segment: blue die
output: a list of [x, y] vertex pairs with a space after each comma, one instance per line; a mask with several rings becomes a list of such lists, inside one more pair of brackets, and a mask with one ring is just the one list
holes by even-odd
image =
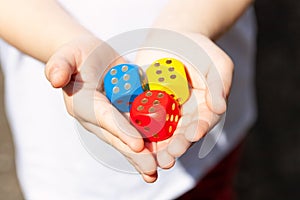
[[144, 91], [143, 88], [145, 85], [145, 80], [144, 76], [142, 72], [138, 66], [133, 64], [120, 64], [113, 67], [109, 70], [104, 78], [104, 89], [106, 93], [106, 96], [116, 108], [122, 112], [129, 112], [130, 110], [131, 104], [136, 97]]

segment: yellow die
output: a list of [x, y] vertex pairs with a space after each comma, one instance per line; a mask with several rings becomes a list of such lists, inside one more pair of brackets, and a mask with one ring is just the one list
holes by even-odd
[[160, 90], [164, 91], [169, 94], [174, 96], [175, 100], [176, 98], [181, 105], [189, 98], [189, 87], [184, 65], [179, 60], [172, 58], [164, 58], [155, 61], [150, 65], [146, 71], [146, 74], [148, 79], [149, 89], [152, 90]]

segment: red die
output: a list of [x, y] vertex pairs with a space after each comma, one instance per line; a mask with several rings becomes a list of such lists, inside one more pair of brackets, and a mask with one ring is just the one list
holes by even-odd
[[130, 112], [130, 118], [131, 122], [148, 140], [152, 142], [161, 141], [171, 137], [175, 130], [177, 126], [180, 116], [180, 106], [178, 102], [171, 96], [163, 91], [153, 90], [144, 92], [135, 98], [132, 104]]

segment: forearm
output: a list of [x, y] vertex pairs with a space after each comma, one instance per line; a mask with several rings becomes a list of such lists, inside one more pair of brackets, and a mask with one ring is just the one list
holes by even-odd
[[234, 23], [243, 13], [251, 4], [254, 0], [183, 0], [170, 0], [161, 13], [161, 14], [154, 23], [154, 27], [161, 28], [165, 28], [179, 31], [188, 32], [201, 33], [212, 39], [216, 39], [230, 28]]
[[0, 0], [0, 36], [5, 40], [25, 53], [43, 62], [48, 61], [49, 57], [63, 44], [73, 39], [82, 35], [91, 34], [77, 22], [66, 12], [60, 6], [55, 0]]

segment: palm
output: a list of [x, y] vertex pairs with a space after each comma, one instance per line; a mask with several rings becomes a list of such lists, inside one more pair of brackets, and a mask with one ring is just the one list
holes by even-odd
[[[151, 152], [146, 148], [144, 148], [144, 143], [140, 134], [129, 124], [128, 120], [112, 106], [106, 97], [101, 93], [101, 78], [108, 65], [114, 65], [119, 62], [125, 62], [122, 58], [115, 60], [118, 55], [106, 44], [90, 38], [85, 38], [68, 43], [57, 51], [52, 57], [47, 64], [46, 71], [46, 75], [54, 87], [63, 87], [64, 97], [65, 103], [67, 110], [84, 128], [93, 133], [99, 138], [112, 146], [125, 156], [130, 163], [136, 168], [147, 182], [152, 182], [156, 180], [156, 170], [157, 166], [154, 158]], [[59, 65], [60, 76], [54, 80], [50, 73]], [[88, 44], [95, 44], [100, 46], [92, 45]]]
[[[188, 34], [187, 36], [203, 48], [213, 64], [198, 66], [192, 66], [187, 63], [185, 63], [191, 87], [189, 100], [182, 106], [182, 115], [177, 128], [172, 137], [164, 141], [153, 143], [154, 148], [157, 159], [158, 165], [163, 168], [171, 168], [175, 162], [175, 158], [180, 156], [187, 151], [193, 142], [197, 142], [203, 137], [215, 126], [226, 109], [226, 99], [229, 94], [233, 69], [233, 65], [229, 57], [211, 41], [207, 38], [199, 34]], [[162, 57], [178, 57], [175, 55], [170, 55], [170, 53], [151, 51], [153, 52], [140, 52], [136, 62], [142, 65]]]

